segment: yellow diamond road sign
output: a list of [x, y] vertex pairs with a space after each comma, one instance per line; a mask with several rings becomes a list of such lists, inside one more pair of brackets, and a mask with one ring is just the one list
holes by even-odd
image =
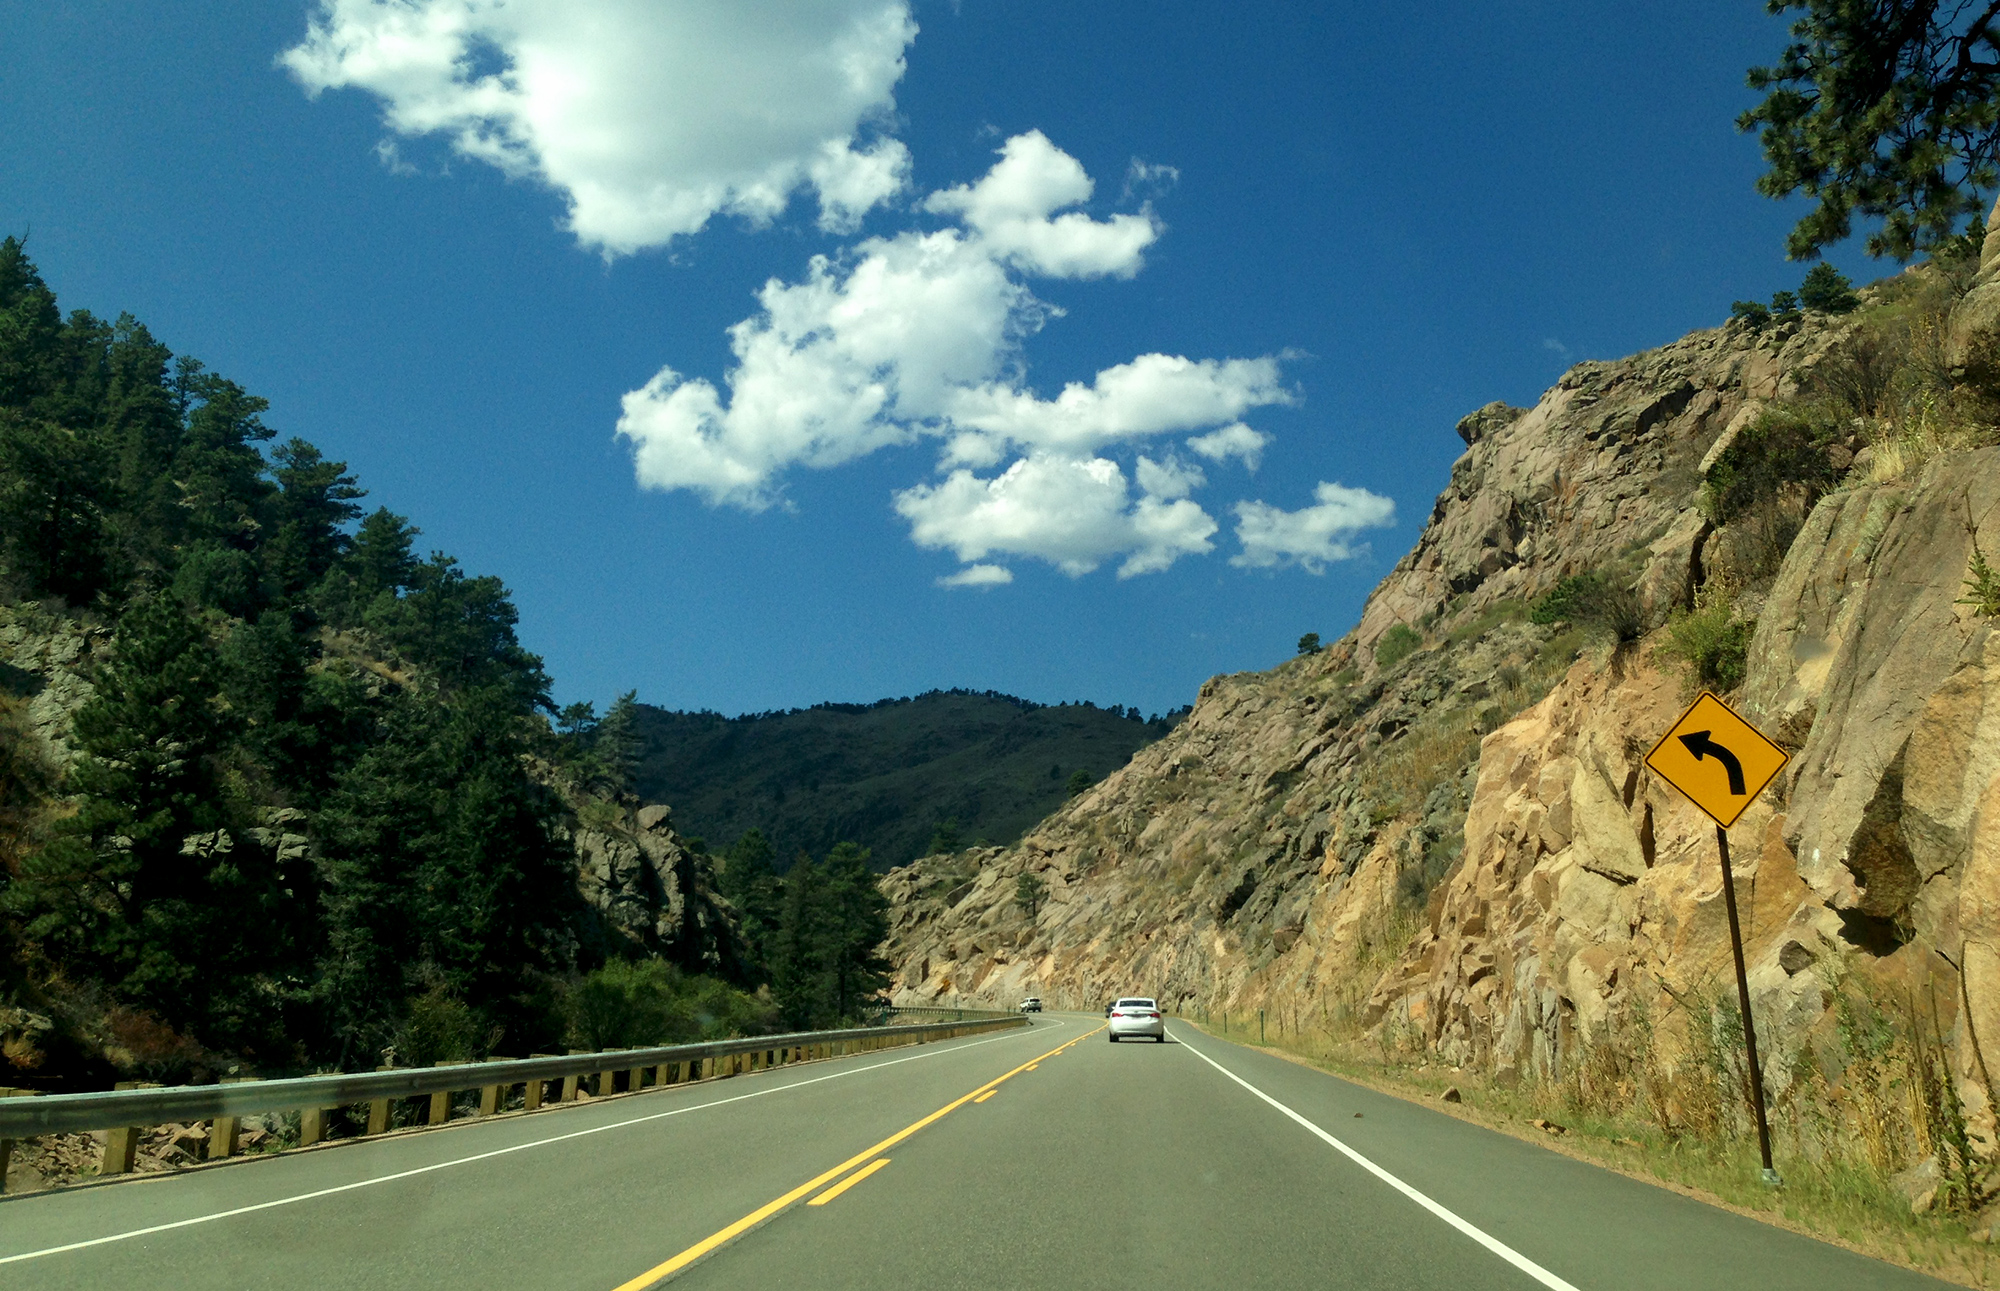
[[1711, 693], [1704, 692], [1647, 755], [1645, 764], [1675, 787], [1724, 828], [1730, 826], [1788, 761], [1788, 755]]

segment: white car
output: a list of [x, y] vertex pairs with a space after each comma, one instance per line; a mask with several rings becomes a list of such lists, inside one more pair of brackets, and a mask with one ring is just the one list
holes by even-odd
[[1142, 997], [1125, 997], [1115, 1001], [1108, 1015], [1108, 1028], [1109, 1040], [1114, 1043], [1126, 1038], [1147, 1037], [1157, 1043], [1164, 1041], [1164, 1025], [1161, 1012], [1155, 999]]
[[1043, 1012], [1043, 1004], [1039, 997], [1030, 996], [1022, 1000], [1019, 1006], [1019, 1012]]

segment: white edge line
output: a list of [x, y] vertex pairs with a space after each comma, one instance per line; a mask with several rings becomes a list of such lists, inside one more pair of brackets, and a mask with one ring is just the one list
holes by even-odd
[[321, 1198], [606, 1132], [791, 1090], [982, 1045], [1027, 1033], [1025, 1028], [965, 1044], [930, 1051], [707, 1102], [576, 1131], [305, 1193], [110, 1235], [0, 1257], [0, 1266], [114, 1243]]
[[1579, 1291], [1576, 1287], [1508, 1246], [1392, 1174], [1300, 1114], [1234, 1073], [1187, 1042], [1184, 1037], [1175, 1037], [1181, 1046], [1419, 1205], [1553, 1291]]

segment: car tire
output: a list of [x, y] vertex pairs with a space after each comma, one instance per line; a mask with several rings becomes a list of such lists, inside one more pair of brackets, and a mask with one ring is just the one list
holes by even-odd
[[1164, 1042], [1164, 1035], [1154, 1036], [1154, 1042], [1159, 1043]]
[[1116, 1034], [1109, 1034], [1108, 1037], [1109, 1042], [1116, 1043], [1119, 1038]]

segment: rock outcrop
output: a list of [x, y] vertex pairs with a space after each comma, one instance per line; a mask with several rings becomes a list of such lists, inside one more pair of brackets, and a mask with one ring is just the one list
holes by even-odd
[[735, 975], [740, 970], [734, 912], [717, 892], [710, 858], [691, 850], [672, 827], [670, 808], [659, 804], [642, 804], [630, 797], [617, 801], [567, 792], [573, 819], [568, 828], [578, 861], [578, 888], [608, 949], [663, 957], [689, 972]]
[[[926, 860], [887, 876], [899, 1000], [1007, 1000], [1028, 992], [1071, 1007], [1138, 990], [1211, 1011], [1262, 1008], [1295, 1025], [1346, 1026], [1498, 1075], [1559, 1072], [1583, 1047], [1733, 989], [1714, 826], [1642, 763], [1690, 696], [1680, 668], [1662, 669], [1654, 639], [1616, 647], [1526, 622], [1525, 607], [1567, 575], [1590, 571], [1638, 592], [1644, 631], [1688, 604], [1725, 554], [1697, 501], [1703, 474], [1768, 401], [1788, 397], [1855, 324], [1811, 315], [1760, 333], [1735, 323], [1620, 362], [1579, 364], [1528, 411], [1491, 404], [1460, 423], [1467, 446], [1419, 541], [1371, 597], [1357, 628], [1333, 648], [1262, 673], [1213, 678], [1181, 727], [1004, 852]], [[1966, 1107], [1984, 1117], [1984, 1048], [2000, 1042], [2000, 650], [1989, 619], [1958, 603], [1973, 545], [2000, 555], [2000, 449], [1941, 455], [1913, 476], [1878, 484], [1862, 469], [1815, 507], [1771, 584], [1747, 599], [1760, 609], [1741, 704], [1796, 755], [1784, 776], [1730, 831], [1754, 1001], [1782, 1082], [1788, 1056], [1825, 1025], [1838, 982], [1857, 970], [1899, 990], [1927, 989], [1956, 1053]], [[1012, 898], [1020, 872], [1041, 875], [1048, 895], [1032, 919]], [[1376, 648], [1399, 623], [1424, 639], [1405, 659]], [[1833, 444], [1828, 461], [1851, 466], [1852, 445]]]

